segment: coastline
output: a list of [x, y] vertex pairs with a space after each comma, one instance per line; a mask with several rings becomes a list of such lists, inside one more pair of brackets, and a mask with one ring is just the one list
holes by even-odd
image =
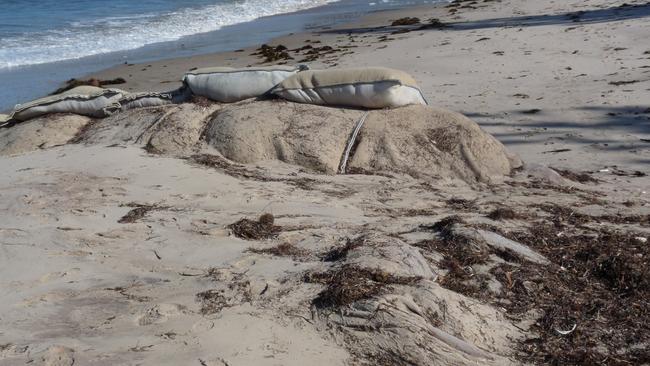
[[[297, 33], [272, 39], [268, 44], [285, 46], [291, 50], [308, 45], [333, 47], [337, 52], [327, 53], [307, 64], [314, 68], [369, 66], [385, 66], [404, 70], [412, 74], [420, 84], [425, 96], [432, 104], [466, 114], [529, 163], [572, 168], [592, 172], [615, 170], [617, 166], [624, 167], [631, 174], [637, 171], [646, 171], [650, 158], [647, 103], [650, 98], [650, 63], [643, 40], [650, 28], [643, 20], [650, 15], [650, 9], [643, 1], [619, 2], [607, 7], [594, 0], [583, 3], [560, 5], [545, 1], [534, 4], [520, 0], [507, 0], [498, 2], [487, 2], [477, 6], [462, 6], [452, 14], [445, 5], [429, 5], [375, 12], [331, 28]], [[120, 65], [88, 76], [101, 79], [126, 78], [128, 83], [118, 86], [130, 91], [152, 90], [163, 91], [179, 87], [182, 74], [192, 68], [218, 65], [239, 67], [261, 64], [260, 58], [254, 55], [257, 45], [237, 51], [179, 58], [131, 66]], [[451, 26], [446, 28], [393, 34], [404, 27], [390, 27], [391, 22], [402, 17], [418, 17], [424, 22], [434, 17]], [[576, 21], [571, 17], [577, 10], [584, 11], [585, 22]], [[281, 62], [299, 63], [301, 53], [292, 53], [294, 59]], [[623, 34], [612, 40], [613, 30], [621, 30]]]
[[[149, 90], [159, 92], [176, 89], [182, 85], [180, 78], [190, 69], [216, 66], [243, 67], [258, 65], [290, 64], [301, 63], [300, 57], [296, 57], [292, 60], [283, 60], [267, 63], [254, 54], [263, 43], [259, 42], [235, 50], [202, 54], [185, 57], [179, 57], [127, 65], [121, 64], [99, 71], [87, 74], [80, 78], [114, 79], [122, 76], [127, 82], [116, 87], [132, 92]], [[439, 17], [444, 15], [444, 4], [439, 4], [407, 6], [400, 9], [391, 9], [377, 10], [361, 16], [357, 19], [287, 34], [267, 39], [266, 44], [275, 46], [280, 45], [284, 46], [291, 50], [310, 45], [321, 47], [339, 43], [343, 37], [335, 33], [346, 29], [367, 27], [382, 26], [394, 19], [410, 16], [414, 14], [427, 14], [423, 17]], [[335, 66], [333, 60], [339, 60], [341, 52], [349, 55], [355, 52], [355, 48], [350, 48], [346, 51], [335, 52], [328, 57], [319, 57], [316, 61], [302, 62], [313, 68], [325, 68]]]
[[362, 14], [374, 11], [373, 8], [392, 7], [393, 3], [371, 6], [366, 3], [362, 4], [355, 0], [341, 0], [326, 4], [293, 12], [261, 17], [251, 21], [225, 26], [215, 31], [187, 36], [177, 40], [150, 44], [137, 49], [112, 52], [68, 60], [42, 64], [26, 65], [0, 70], [0, 84], [9, 85], [21, 85], [17, 88], [0, 90], [0, 111], [11, 109], [14, 105], [38, 98], [56, 89], [67, 80], [114, 67], [125, 63], [148, 64], [152, 61], [174, 58], [182, 58], [228, 51], [263, 43], [276, 37], [305, 31], [311, 29], [327, 29], [355, 18]]

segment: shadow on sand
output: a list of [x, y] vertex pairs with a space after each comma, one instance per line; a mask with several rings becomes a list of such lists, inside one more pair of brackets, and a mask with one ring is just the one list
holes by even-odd
[[[593, 112], [597, 114], [589, 121], [580, 122], [545, 119], [543, 110], [530, 120], [516, 120], [511, 116], [523, 115], [523, 111], [516, 110], [508, 112], [508, 119], [504, 120], [504, 115], [493, 115], [465, 112], [466, 116], [475, 120], [484, 128], [509, 126], [515, 129], [510, 131], [491, 132], [496, 138], [506, 145], [519, 145], [542, 144], [549, 139], [586, 145], [590, 145], [598, 150], [615, 151], [623, 152], [650, 149], [650, 108], [642, 106], [627, 106], [623, 107], [607, 106], [585, 106], [576, 108], [577, 111]], [[631, 162], [642, 164], [650, 164], [650, 159], [643, 156], [633, 156]], [[624, 141], [607, 137], [611, 135], [626, 135], [631, 139]], [[601, 133], [595, 136], [590, 133], [582, 133], [587, 132], [599, 131]]]
[[[509, 27], [528, 27], [554, 25], [563, 25], [568, 26], [573, 25], [601, 23], [643, 18], [650, 16], [650, 3], [647, 4], [631, 5], [624, 4], [619, 6], [602, 9], [597, 9], [573, 12], [551, 15], [538, 15], [517, 17], [489, 19], [473, 21], [445, 23], [446, 27], [443, 28], [431, 27], [426, 30], [474, 30]], [[421, 25], [413, 27], [393, 26], [367, 27], [343, 29], [325, 31], [323, 33], [346, 34], [375, 33], [404, 33], [408, 31], [424, 30]]]

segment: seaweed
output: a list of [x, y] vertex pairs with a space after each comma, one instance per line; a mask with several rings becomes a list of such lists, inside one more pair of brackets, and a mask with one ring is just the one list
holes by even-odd
[[259, 56], [263, 59], [263, 63], [269, 63], [284, 60], [293, 60], [293, 58], [289, 55], [287, 47], [283, 45], [271, 46], [264, 44], [259, 47], [253, 55]]
[[88, 80], [71, 79], [66, 82], [65, 86], [59, 88], [49, 95], [59, 94], [72, 89], [79, 86], [89, 86], [102, 87], [108, 85], [112, 85], [123, 84], [127, 82], [124, 78], [118, 77], [118, 78], [106, 80], [102, 80], [94, 78], [86, 79]]
[[280, 226], [274, 225], [274, 215], [267, 213], [265, 213], [258, 218], [258, 220], [252, 220], [244, 218], [232, 224], [228, 225], [228, 227], [236, 237], [248, 240], [262, 240], [276, 237], [282, 229]]
[[420, 23], [420, 19], [416, 17], [406, 17], [395, 20], [391, 24], [391, 26], [403, 26], [419, 24]]
[[322, 260], [326, 262], [333, 262], [341, 260], [347, 257], [348, 252], [365, 244], [366, 236], [360, 236], [354, 239], [347, 239], [346, 244], [343, 246], [336, 247], [332, 249], [323, 255]]
[[523, 215], [508, 207], [497, 207], [489, 213], [488, 212], [487, 217], [493, 220], [511, 220], [523, 218]]
[[304, 281], [310, 283], [319, 283], [327, 286], [311, 303], [318, 308], [329, 308], [345, 306], [355, 302], [372, 298], [383, 294], [388, 286], [393, 285], [413, 285], [420, 281], [421, 277], [409, 276], [396, 276], [377, 269], [373, 269], [359, 268], [347, 265], [345, 265], [334, 271], [322, 273], [316, 273], [312, 272], [308, 273], [304, 276]]
[[282, 257], [299, 257], [303, 256], [307, 254], [305, 250], [297, 247], [293, 244], [284, 242], [272, 247], [268, 248], [261, 249], [257, 248], [253, 248], [249, 249], [250, 252], [258, 254], [267, 254]]
[[459, 210], [475, 210], [478, 208], [475, 200], [469, 200], [461, 198], [456, 197], [452, 197], [451, 199], [446, 200], [446, 204], [450, 207]]
[[586, 172], [577, 173], [570, 170], [557, 168], [550, 168], [555, 171], [559, 174], [566, 179], [577, 182], [582, 183], [598, 183], [599, 181], [598, 179], [594, 178]]
[[156, 205], [138, 204], [134, 203], [130, 203], [123, 206], [131, 207], [135, 207], [117, 221], [121, 224], [134, 223], [145, 217], [148, 213], [154, 210], [162, 208], [160, 206]]
[[453, 231], [454, 226], [464, 222], [459, 216], [449, 216], [435, 223], [431, 228], [439, 233], [440, 237], [429, 240], [424, 240], [414, 244], [423, 250], [443, 254], [443, 260], [438, 264], [443, 268], [447, 269], [447, 273], [439, 279], [440, 285], [448, 289], [465, 295], [479, 298], [483, 297], [482, 293], [487, 290], [487, 277], [483, 275], [476, 275], [471, 268], [474, 265], [487, 263], [490, 253], [487, 246], [473, 238]]

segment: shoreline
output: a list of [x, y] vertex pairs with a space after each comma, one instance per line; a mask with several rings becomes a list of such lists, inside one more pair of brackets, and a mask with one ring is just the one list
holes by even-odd
[[[0, 111], [11, 108], [16, 104], [35, 99], [55, 90], [68, 79], [78, 78], [127, 63], [131, 64], [146, 65], [152, 62], [174, 58], [182, 58], [207, 55], [259, 44], [279, 36], [306, 31], [312, 28], [327, 29], [363, 14], [374, 11], [366, 4], [360, 4], [354, 0], [343, 0], [293, 12], [261, 17], [251, 21], [225, 26], [215, 31], [187, 36], [177, 40], [150, 44], [137, 49], [107, 53], [75, 59], [35, 65], [25, 65], [14, 68], [0, 70], [0, 83], [8, 85], [22, 85], [13, 91], [0, 90]], [[263, 30], [250, 33], [250, 28]], [[386, 8], [395, 4], [384, 4]]]
[[[320, 52], [317, 60], [306, 63], [313, 68], [371, 66], [385, 66], [403, 70], [413, 75], [419, 83], [426, 98], [434, 105], [463, 113], [471, 118], [529, 163], [571, 168], [591, 172], [625, 170], [624, 177], [646, 172], [650, 160], [650, 130], [646, 127], [650, 118], [647, 102], [650, 98], [650, 57], [642, 42], [650, 27], [642, 21], [650, 15], [650, 6], [641, 1], [624, 2], [603, 6], [596, 0], [590, 0], [579, 7], [569, 4], [559, 5], [546, 1], [534, 4], [520, 0], [506, 0], [467, 7], [461, 4], [454, 13], [444, 5], [430, 5], [370, 13], [354, 22], [342, 24], [332, 29], [298, 33], [273, 39], [269, 44], [286, 46], [291, 51], [305, 46], [332, 47], [334, 51]], [[258, 64], [260, 59], [252, 55], [257, 47], [249, 47], [237, 52], [227, 52], [161, 61], [135, 66], [119, 66], [87, 76], [103, 79], [126, 77], [127, 84], [117, 86], [132, 91], [146, 90], [163, 91], [180, 86], [179, 78], [190, 68], [219, 65], [239, 67]], [[417, 27], [390, 27], [391, 20], [410, 16], [420, 17], [424, 24], [429, 18], [438, 18], [450, 27], [417, 31]], [[305, 53], [291, 52], [293, 59], [284, 62], [299, 64]], [[576, 20], [573, 14], [579, 9], [585, 20]], [[615, 37], [610, 33], [617, 29], [621, 33]]]
[[334, 66], [333, 60], [337, 59], [341, 53], [349, 54], [355, 50], [333, 54], [331, 58], [321, 57], [314, 61], [302, 62], [298, 58], [267, 63], [254, 55], [262, 44], [266, 44], [274, 46], [282, 45], [292, 50], [308, 45], [315, 47], [323, 47], [336, 42], [340, 36], [331, 32], [343, 31], [350, 28], [374, 27], [384, 25], [391, 20], [423, 13], [430, 17], [443, 16], [445, 3], [438, 4], [405, 6], [405, 8], [376, 10], [366, 14], [355, 20], [333, 26], [319, 27], [315, 29], [296, 32], [272, 38], [265, 43], [258, 43], [235, 50], [180, 57], [126, 65], [121, 64], [99, 71], [84, 75], [81, 79], [93, 78], [105, 80], [123, 77], [127, 83], [115, 86], [131, 92], [144, 91], [152, 91], [159, 92], [172, 90], [182, 86], [181, 79], [184, 74], [191, 69], [217, 66], [236, 67], [282, 64], [294, 64], [305, 63], [314, 68], [324, 68]]

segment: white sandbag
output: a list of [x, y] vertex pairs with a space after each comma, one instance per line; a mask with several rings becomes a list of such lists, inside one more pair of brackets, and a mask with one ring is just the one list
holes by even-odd
[[43, 115], [53, 113], [71, 113], [93, 117], [105, 117], [120, 109], [119, 99], [121, 99], [123, 92], [116, 89], [106, 89], [90, 86], [79, 86], [63, 93], [50, 96], [32, 101], [32, 102], [17, 105], [14, 110], [12, 117], [18, 121], [23, 121]]
[[189, 86], [193, 94], [205, 97], [220, 102], [235, 102], [250, 98], [262, 96], [287, 78], [307, 68], [304, 66], [291, 67], [285, 66], [272, 66], [270, 67], [261, 67], [236, 69], [225, 67], [206, 68], [194, 70], [185, 74], [183, 78], [184, 83]]
[[386, 68], [373, 67], [369, 68], [306, 71], [290, 77], [277, 86], [271, 93], [291, 101], [303, 103], [371, 108], [381, 108], [396, 107], [414, 104], [427, 104], [415, 80], [405, 72]]
[[140, 108], [158, 106], [165, 105], [173, 103], [173, 95], [170, 93], [140, 92], [139, 92], [137, 93], [126, 93], [119, 101], [122, 111], [124, 111], [136, 108]]

